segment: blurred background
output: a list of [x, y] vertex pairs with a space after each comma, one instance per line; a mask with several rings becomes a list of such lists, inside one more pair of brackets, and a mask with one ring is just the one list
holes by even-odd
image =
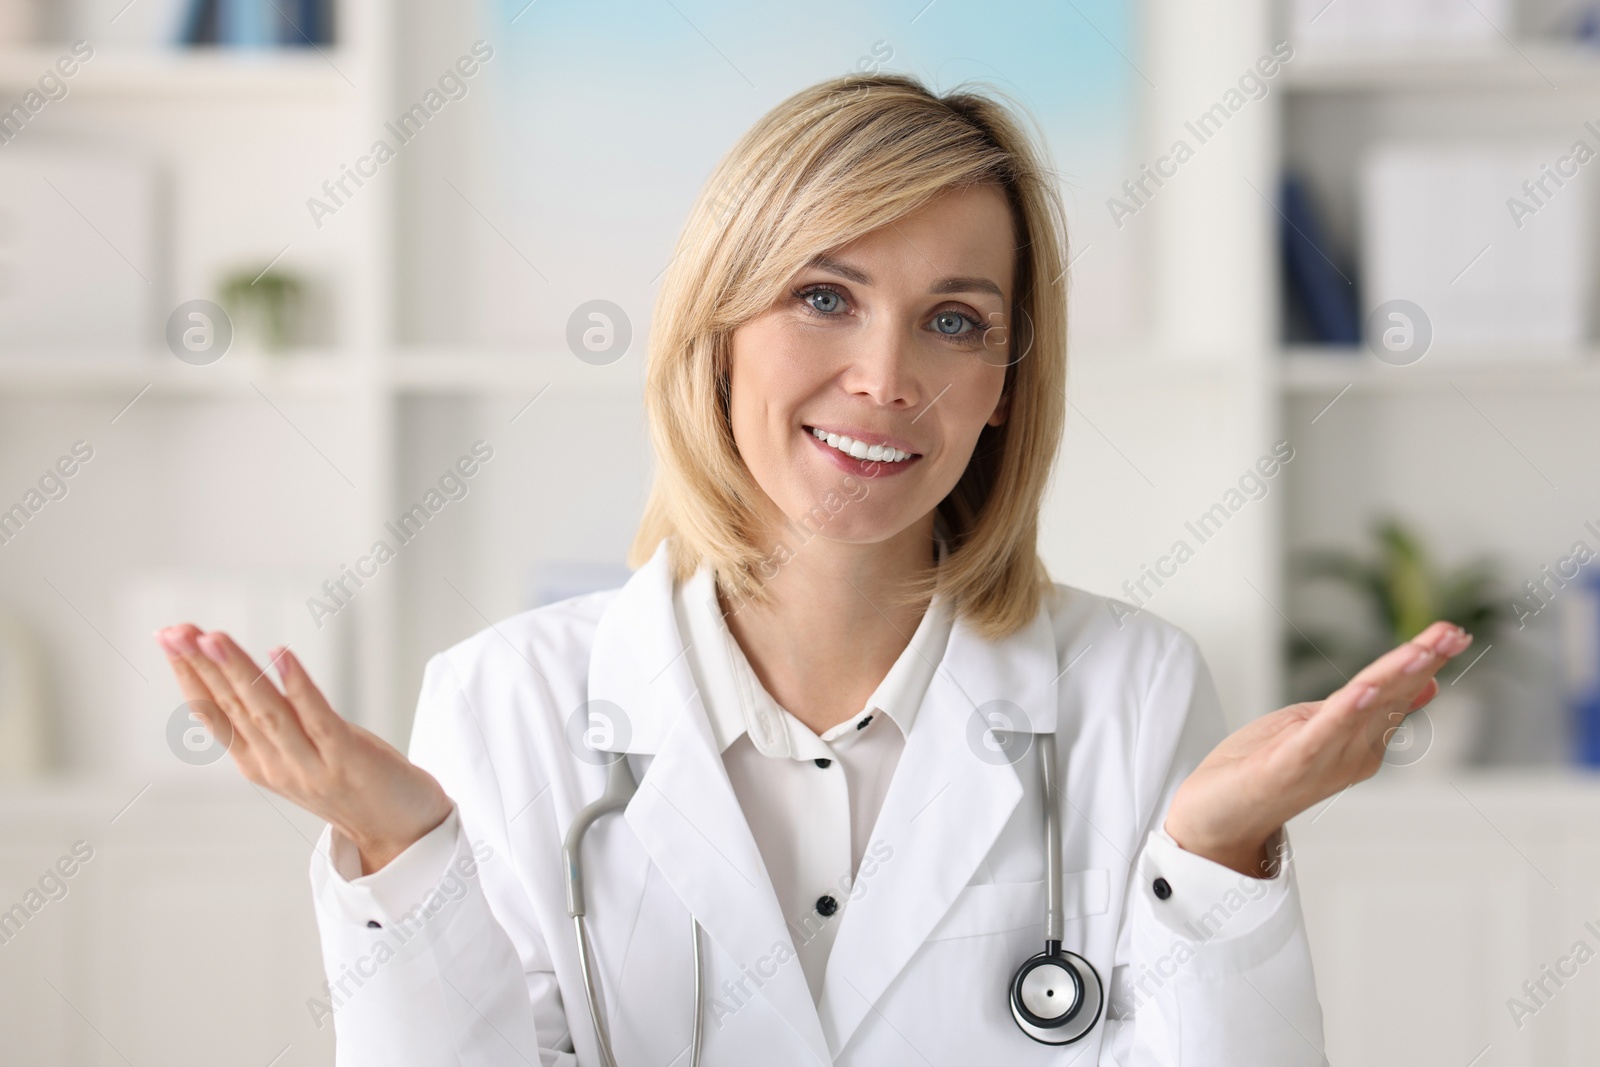
[[1382, 771], [1292, 824], [1333, 1063], [1521, 1065], [1590, 1063], [1599, 1037], [1600, 819], [1600, 409], [1593, 186], [1600, 146], [1600, 5], [1537, 0], [867, 1], [828, 14], [730, 1], [0, 0], [0, 1061], [9, 1064], [331, 1064], [334, 1053], [306, 873], [318, 820], [246, 783], [190, 716], [149, 634], [181, 619], [231, 631], [256, 655], [289, 642], [345, 713], [404, 748], [425, 658], [508, 614], [617, 583], [653, 467], [641, 419], [642, 365], [654, 294], [682, 219], [715, 162], [759, 115], [802, 86], [851, 71], [908, 71], [939, 91], [975, 82], [1024, 108], [1049, 148], [1071, 223], [1071, 408], [1041, 545], [1055, 577], [1177, 622], [1201, 642], [1234, 726], [1292, 700], [1315, 699], [1436, 617], [1466, 624], [1478, 641], [1441, 675], [1442, 693], [1391, 739]]

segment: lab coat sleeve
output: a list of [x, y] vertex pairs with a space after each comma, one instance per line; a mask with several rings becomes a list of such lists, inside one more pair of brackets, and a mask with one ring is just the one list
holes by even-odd
[[319, 1028], [331, 1019], [335, 1029], [337, 1067], [484, 1067], [512, 1063], [557, 1067], [576, 1067], [551, 960], [506, 846], [506, 814], [497, 791], [495, 774], [475, 718], [448, 661], [441, 654], [427, 664], [410, 747], [410, 758], [435, 776], [455, 803], [447, 819], [378, 871], [363, 877], [356, 848], [341, 834], [326, 826], [313, 852], [310, 876], [328, 984], [308, 1005]]
[[1227, 733], [1215, 685], [1196, 643], [1180, 630], [1163, 655], [1142, 708], [1140, 756], [1136, 776], [1144, 822], [1138, 855], [1132, 866], [1112, 982], [1104, 1062], [1117, 1067], [1313, 1067], [1326, 1064], [1320, 1008], [1286, 829], [1268, 844], [1277, 862], [1271, 878], [1252, 878], [1182, 849], [1164, 830], [1165, 816], [1180, 784]]

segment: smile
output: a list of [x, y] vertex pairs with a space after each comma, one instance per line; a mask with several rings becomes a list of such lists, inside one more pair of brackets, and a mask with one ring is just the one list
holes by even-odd
[[830, 447], [856, 459], [870, 462], [899, 463], [915, 457], [917, 453], [901, 450], [888, 445], [870, 444], [847, 436], [829, 432], [816, 428], [808, 427], [809, 432], [817, 439]]

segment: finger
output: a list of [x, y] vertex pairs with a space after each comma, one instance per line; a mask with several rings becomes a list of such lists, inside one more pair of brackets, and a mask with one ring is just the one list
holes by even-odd
[[284, 687], [284, 693], [296, 713], [307, 736], [320, 752], [342, 737], [348, 725], [331, 707], [302, 664], [285, 645], [269, 652]]
[[1441, 621], [1434, 623], [1413, 638], [1391, 650], [1360, 671], [1348, 685], [1381, 684], [1394, 680], [1404, 680], [1426, 674], [1430, 675], [1451, 658], [1465, 649], [1471, 643], [1472, 637], [1451, 623]]
[[284, 756], [298, 764], [321, 761], [317, 751], [306, 736], [294, 711], [266, 673], [223, 631], [210, 631], [200, 635], [195, 641], [203, 655], [231, 688], [260, 733], [270, 738]]
[[[159, 630], [157, 636], [187, 704], [193, 712], [199, 716], [213, 736], [228, 744], [231, 751], [235, 738], [232, 723], [205, 683], [185, 661], [180, 651], [165, 636], [165, 630]], [[245, 744], [242, 738], [236, 738], [242, 748]]]
[[1452, 656], [1461, 653], [1470, 643], [1470, 635], [1461, 635], [1460, 629], [1441, 620], [1375, 660], [1327, 698], [1298, 740], [1312, 751], [1335, 754], [1347, 744], [1359, 738], [1365, 741], [1374, 726], [1381, 729], [1398, 724], [1386, 721], [1396, 700], [1411, 701], [1434, 685], [1433, 674]]
[[248, 746], [259, 740], [231, 689], [214, 671], [205, 669], [206, 660], [195, 642], [201, 631], [192, 624], [185, 623], [158, 631], [158, 636], [186, 698], [190, 701], [205, 701], [217, 708], [228, 721], [237, 742]]
[[[1412, 639], [1397, 646], [1365, 667], [1334, 696], [1350, 697], [1354, 710], [1364, 710], [1404, 694], [1407, 699], [1426, 689], [1433, 676], [1449, 658], [1463, 651], [1471, 643], [1471, 637], [1450, 623], [1436, 622]], [[1337, 706], [1345, 706], [1342, 698]]]
[[242, 738], [250, 748], [264, 759], [272, 758], [274, 747], [247, 712], [242, 702], [218, 667], [200, 649], [197, 642], [203, 631], [188, 623], [167, 629], [167, 637], [177, 650], [182, 662], [200, 682], [229, 719], [237, 738]]
[[1375, 673], [1377, 680], [1368, 680], [1361, 684], [1377, 688], [1364, 690], [1355, 703], [1358, 712], [1364, 699], [1370, 713], [1365, 730], [1367, 747], [1381, 755], [1393, 733], [1402, 725], [1405, 717], [1431, 700], [1440, 688], [1434, 675], [1451, 658], [1470, 646], [1472, 637], [1450, 624], [1437, 623], [1394, 651], [1410, 658], [1395, 657], [1402, 662], [1396, 674], [1392, 661]]

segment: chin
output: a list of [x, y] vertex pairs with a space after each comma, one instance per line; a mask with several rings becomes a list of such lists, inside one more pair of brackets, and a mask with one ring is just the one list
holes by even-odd
[[[902, 508], [884, 509], [885, 500], [875, 499], [876, 491], [868, 485], [869, 492], [862, 494], [858, 486], [855, 499], [836, 487], [821, 490], [816, 496], [784, 509], [791, 530], [808, 539], [818, 536], [832, 542], [861, 545], [885, 542], [895, 537], [916, 521], [922, 513], [913, 514]], [[832, 496], [828, 496], [828, 489], [834, 489]]]

